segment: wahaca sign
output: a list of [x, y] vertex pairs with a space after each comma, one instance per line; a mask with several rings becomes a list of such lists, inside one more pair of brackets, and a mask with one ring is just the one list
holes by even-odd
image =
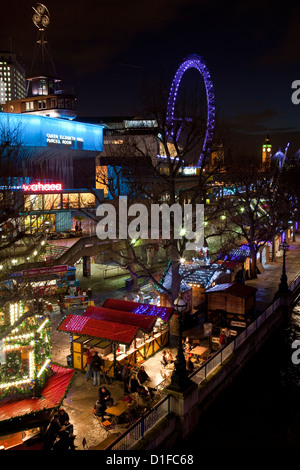
[[36, 183], [27, 185], [23, 184], [21, 188], [25, 191], [58, 191], [62, 190], [62, 185], [61, 183], [51, 184], [47, 184]]

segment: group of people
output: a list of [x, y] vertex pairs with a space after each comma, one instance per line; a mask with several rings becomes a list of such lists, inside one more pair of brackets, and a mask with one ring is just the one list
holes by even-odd
[[[83, 288], [79, 287], [72, 287], [68, 286], [67, 289], [66, 295], [73, 295], [73, 293], [76, 297], [79, 296], [83, 296], [84, 292]], [[58, 295], [58, 304], [60, 309], [60, 313], [64, 316], [64, 311], [65, 305], [64, 307], [65, 301], [65, 296], [61, 291]], [[90, 288], [88, 288], [86, 292], [89, 301], [91, 300], [92, 296], [92, 292]]]
[[143, 365], [140, 365], [138, 371], [134, 371], [129, 363], [125, 363], [122, 369], [121, 375], [123, 383], [124, 389], [124, 394], [125, 396], [132, 393], [137, 393], [141, 396], [146, 396], [149, 394], [151, 398], [154, 396], [155, 388], [150, 387], [145, 384], [151, 380], [145, 369]]
[[[189, 374], [194, 370], [194, 365], [192, 361], [191, 360], [191, 356], [190, 352], [192, 348], [189, 338], [187, 336], [186, 340], [183, 340], [183, 350], [185, 354], [186, 366], [186, 368]], [[163, 368], [164, 368], [170, 364], [174, 363], [174, 358], [173, 358], [171, 350], [166, 351], [165, 349], [162, 353], [161, 360], [161, 364]]]
[[164, 350], [162, 354], [161, 361], [162, 366], [165, 367], [169, 364], [170, 364], [174, 363], [174, 358], [173, 358], [171, 350], [166, 351]]
[[46, 431], [45, 436], [45, 450], [58, 450], [62, 451], [69, 450], [75, 450], [76, 447], [74, 443], [75, 439], [74, 431], [73, 426], [70, 422], [68, 413], [61, 407], [54, 415]]
[[104, 365], [103, 359], [93, 347], [88, 347], [85, 351], [87, 368], [86, 371], [86, 380], [89, 380], [92, 376], [93, 380], [93, 384], [94, 386], [99, 385], [100, 387], [101, 383], [101, 372]]

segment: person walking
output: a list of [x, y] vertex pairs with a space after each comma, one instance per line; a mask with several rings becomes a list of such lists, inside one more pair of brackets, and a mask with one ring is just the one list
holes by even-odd
[[63, 310], [64, 302], [64, 296], [61, 292], [58, 297], [59, 306], [60, 310], [60, 314], [63, 315], [64, 315], [64, 308]]
[[129, 382], [131, 367], [129, 363], [125, 363], [122, 370], [121, 375], [123, 383], [124, 389], [124, 395], [126, 395], [131, 392], [130, 391], [129, 386]]
[[85, 349], [86, 361], [87, 370], [86, 368], [86, 374], [85, 376], [87, 381], [89, 380], [92, 375], [91, 365], [92, 359], [92, 353], [94, 350], [94, 348], [93, 347], [89, 347]]
[[100, 373], [103, 363], [103, 361], [101, 357], [99, 356], [97, 351], [96, 350], [92, 352], [91, 368], [93, 376], [93, 384], [94, 386], [98, 384], [100, 387], [101, 383], [100, 378]]

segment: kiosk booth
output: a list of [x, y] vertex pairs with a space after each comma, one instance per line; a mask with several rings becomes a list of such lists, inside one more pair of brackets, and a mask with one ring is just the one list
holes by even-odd
[[124, 363], [129, 363], [133, 366], [142, 363], [169, 343], [169, 321], [173, 313], [173, 309], [149, 304], [142, 304], [112, 299], [107, 299], [103, 307], [89, 306], [83, 315], [68, 314], [62, 321], [57, 330], [70, 334], [72, 366], [78, 370], [84, 371], [86, 367], [86, 358], [85, 351], [87, 347], [93, 346], [103, 358], [105, 371], [108, 376], [116, 377], [118, 372], [122, 367]]

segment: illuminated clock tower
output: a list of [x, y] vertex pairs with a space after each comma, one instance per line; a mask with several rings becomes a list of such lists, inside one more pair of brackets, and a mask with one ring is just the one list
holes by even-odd
[[265, 141], [262, 147], [262, 164], [263, 168], [269, 168], [271, 164], [272, 148], [271, 142], [269, 136], [267, 135], [265, 139]]

